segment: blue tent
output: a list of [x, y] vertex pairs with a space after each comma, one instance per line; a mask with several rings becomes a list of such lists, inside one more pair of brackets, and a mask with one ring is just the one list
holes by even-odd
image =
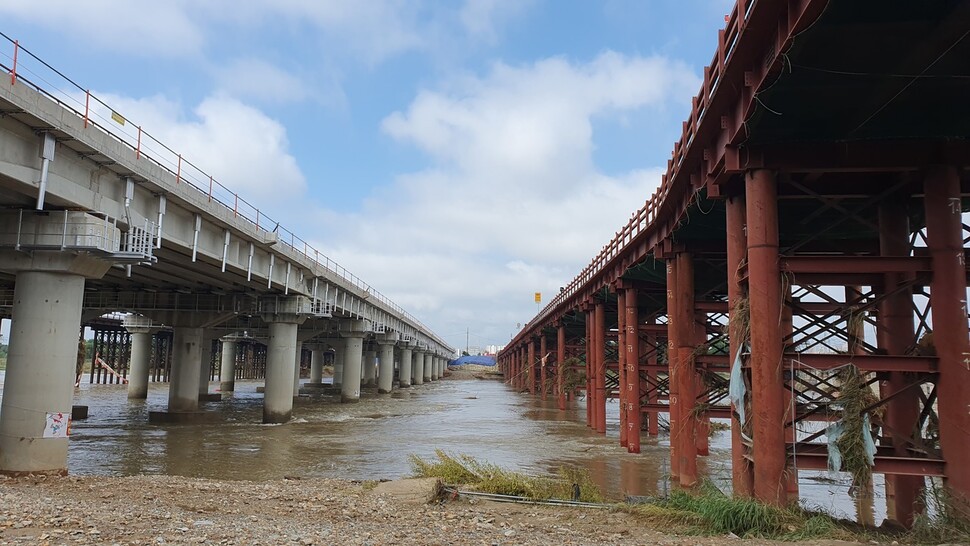
[[450, 361], [448, 365], [451, 366], [460, 366], [468, 364], [486, 366], [496, 366], [496, 359], [492, 356], [463, 356], [455, 360]]

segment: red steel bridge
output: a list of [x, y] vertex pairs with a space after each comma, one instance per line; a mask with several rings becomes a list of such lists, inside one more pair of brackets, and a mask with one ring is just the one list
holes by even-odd
[[889, 516], [908, 526], [918, 512], [927, 477], [941, 477], [953, 499], [970, 499], [970, 344], [966, 301], [968, 280], [966, 212], [970, 202], [970, 0], [739, 0], [719, 34], [718, 46], [659, 187], [601, 251], [498, 355], [509, 383], [538, 396], [556, 396], [562, 409], [579, 393], [587, 397], [587, 425], [604, 434], [606, 399], [620, 399], [620, 443], [638, 453], [643, 434], [657, 435], [662, 420], [669, 420], [672, 477], [687, 487], [698, 481], [697, 458], [706, 455], [710, 418], [731, 419], [733, 492], [777, 505], [798, 501], [798, 471], [827, 468], [825, 429], [831, 423], [860, 426], [876, 445], [870, 472], [885, 474]]

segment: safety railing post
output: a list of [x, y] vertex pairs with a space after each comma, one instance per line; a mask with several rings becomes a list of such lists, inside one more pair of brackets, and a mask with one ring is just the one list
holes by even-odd
[[90, 90], [86, 90], [85, 108], [84, 119], [84, 128], [88, 128], [89, 118], [90, 93]]
[[14, 85], [16, 82], [17, 67], [18, 62], [19, 42], [18, 40], [14, 40], [14, 46], [13, 61], [12, 68], [10, 73], [11, 79], [11, 85]]

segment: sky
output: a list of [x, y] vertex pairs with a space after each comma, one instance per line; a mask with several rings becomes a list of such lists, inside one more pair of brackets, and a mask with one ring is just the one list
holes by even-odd
[[[538, 312], [533, 293], [541, 291], [544, 305], [581, 270], [655, 190], [715, 47], [733, 0], [173, 0], [162, 2], [46, 0], [41, 10], [35, 0], [1, 0], [0, 30], [102, 99], [134, 125], [142, 127], [299, 236], [410, 312], [456, 349], [502, 345]], [[12, 46], [0, 40], [0, 56], [6, 65]]]

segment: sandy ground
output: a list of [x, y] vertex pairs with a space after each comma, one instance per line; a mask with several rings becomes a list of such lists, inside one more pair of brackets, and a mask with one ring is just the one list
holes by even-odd
[[[669, 544], [674, 545], [775, 544], [771, 542], [719, 537], [685, 537], [666, 534], [647, 527], [628, 514], [600, 509], [554, 507], [497, 503], [462, 497], [442, 503], [428, 503], [435, 479], [400, 480], [376, 484], [327, 479], [291, 479], [269, 482], [233, 482], [162, 476], [109, 477], [70, 477], [0, 478], [0, 544], [233, 544], [240, 545], [301, 544], [380, 545], [384, 544], [455, 545], [600, 545]], [[812, 541], [812, 546], [847, 544], [835, 541]]]

